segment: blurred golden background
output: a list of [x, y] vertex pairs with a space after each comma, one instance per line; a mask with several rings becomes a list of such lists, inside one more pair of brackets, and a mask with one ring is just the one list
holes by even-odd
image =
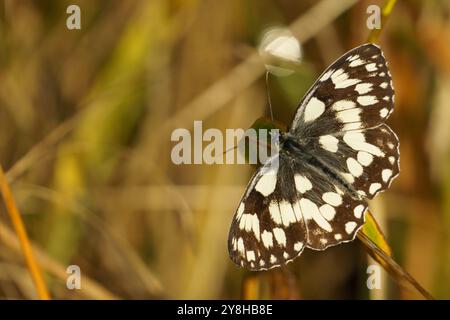
[[[203, 128], [249, 128], [257, 118], [268, 114], [264, 70], [256, 49], [265, 29], [275, 26], [290, 27], [302, 45], [303, 60], [294, 74], [284, 77], [272, 77], [270, 87], [275, 118], [288, 125], [300, 99], [324, 68], [346, 51], [365, 42], [370, 32], [366, 25], [369, 4], [383, 5], [384, 1], [328, 0], [313, 1], [273, 0], [30, 1], [2, 0], [0, 11], [0, 158], [26, 226], [51, 296], [60, 299], [159, 299], [163, 298], [190, 299], [290, 298], [299, 299], [409, 299], [422, 298], [416, 291], [400, 286], [385, 274], [381, 289], [367, 290], [367, 266], [373, 263], [358, 240], [320, 252], [308, 250], [287, 267], [261, 273], [249, 273], [235, 266], [228, 257], [227, 237], [234, 210], [255, 167], [248, 165], [173, 165], [170, 158], [172, 129], [183, 127], [192, 130], [193, 120], [203, 120]], [[370, 207], [394, 252], [394, 259], [438, 299], [450, 299], [450, 19], [450, 1], [403, 0], [397, 3], [381, 35], [379, 43], [389, 63], [396, 91], [395, 111], [387, 122], [399, 136], [401, 144], [401, 173], [389, 190], [372, 202]], [[29, 299], [37, 296], [9, 218], [2, 203], [0, 218], [0, 299]], [[68, 30], [66, 9], [72, 3], [81, 8], [81, 30]], [[81, 290], [68, 290], [66, 267], [77, 264], [81, 270]]]

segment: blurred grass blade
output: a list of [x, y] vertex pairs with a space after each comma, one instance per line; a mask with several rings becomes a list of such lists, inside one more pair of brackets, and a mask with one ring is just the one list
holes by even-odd
[[434, 297], [428, 292], [407, 272], [385, 251], [381, 248], [364, 232], [366, 232], [363, 228], [363, 231], [358, 233], [357, 235], [359, 239], [364, 245], [371, 257], [375, 260], [397, 281], [402, 284], [406, 282], [413, 286], [422, 296], [429, 300], [434, 300]]
[[262, 280], [259, 274], [250, 274], [249, 276], [244, 279], [243, 278], [242, 293], [242, 298], [246, 300], [257, 300], [261, 299], [261, 282]]
[[40, 268], [34, 257], [32, 248], [20, 213], [17, 207], [2, 167], [0, 165], [0, 187], [2, 195], [4, 199], [6, 208], [18, 238], [20, 242], [25, 261], [30, 273], [32, 279], [37, 291], [38, 297], [42, 300], [49, 300], [50, 296], [42, 275]]
[[243, 280], [242, 293], [242, 298], [246, 300], [265, 300], [270, 299], [275, 300], [300, 299], [299, 287], [295, 276], [288, 268], [285, 267], [274, 270], [266, 272], [249, 273]]
[[396, 2], [396, 0], [386, 0], [386, 1], [381, 11], [381, 28], [379, 29], [372, 29], [368, 37], [367, 42], [374, 43], [378, 42], [380, 36], [390, 15], [392, 12]]
[[380, 228], [378, 224], [371, 213], [368, 210], [365, 215], [366, 220], [361, 231], [366, 236], [375, 244], [389, 256], [392, 257], [392, 251], [386, 240], [386, 239]]

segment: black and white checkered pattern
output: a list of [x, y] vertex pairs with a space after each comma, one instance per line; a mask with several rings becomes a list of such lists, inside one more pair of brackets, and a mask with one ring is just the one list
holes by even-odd
[[254, 271], [264, 270], [283, 265], [300, 255], [305, 247], [319, 251], [344, 242], [352, 241], [360, 227], [364, 224], [364, 214], [367, 208], [367, 199], [371, 199], [381, 191], [385, 190], [399, 173], [399, 144], [397, 136], [384, 122], [393, 111], [394, 93], [391, 77], [383, 54], [379, 47], [373, 44], [366, 44], [349, 51], [332, 64], [319, 78], [306, 95], [298, 107], [289, 131], [280, 135], [280, 151], [254, 174], [234, 216], [229, 235], [228, 245], [231, 258], [236, 264]]

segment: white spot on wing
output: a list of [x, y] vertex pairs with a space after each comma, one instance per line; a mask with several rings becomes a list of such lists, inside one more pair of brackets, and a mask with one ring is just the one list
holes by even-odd
[[305, 108], [304, 115], [304, 121], [306, 122], [314, 120], [317, 118], [324, 112], [325, 108], [325, 104], [321, 101], [318, 99], [314, 97], [312, 97], [308, 102]]
[[257, 240], [259, 241], [260, 240], [259, 221], [259, 220], [256, 214], [243, 214], [239, 222], [239, 228], [242, 230], [246, 229], [244, 231], [249, 232], [253, 231]]
[[245, 250], [244, 243], [243, 244], [243, 239], [241, 236], [238, 240], [237, 245], [238, 251], [243, 255]]
[[352, 130], [361, 129], [362, 127], [361, 122], [349, 122], [351, 123], [347, 123], [343, 125], [342, 131], [348, 131]]
[[363, 169], [359, 162], [357, 161], [353, 158], [348, 158], [346, 162], [349, 171], [353, 176], [358, 177], [362, 175], [363, 171]]
[[346, 58], [348, 59], [345, 60], [350, 61], [354, 61], [354, 60], [359, 58], [359, 55], [357, 54], [353, 55], [352, 55]]
[[360, 82], [362, 80], [358, 79], [348, 79], [348, 74], [343, 71], [345, 70], [341, 69], [338, 69], [331, 75], [331, 79], [336, 88], [345, 88]]
[[366, 70], [370, 72], [378, 70], [377, 69], [376, 65], [375, 63], [371, 63], [369, 64], [368, 64], [365, 66]]
[[366, 142], [364, 134], [361, 132], [356, 132], [352, 131], [350, 132], [346, 132], [343, 137], [344, 142], [352, 148], [352, 149], [357, 150], [365, 151], [377, 156], [381, 157], [385, 154], [376, 146]]
[[322, 195], [322, 199], [329, 204], [336, 207], [342, 204], [342, 197], [338, 193], [332, 192], [327, 192]]
[[364, 64], [364, 61], [360, 59], [355, 59], [357, 60], [353, 60], [349, 65], [351, 67], [356, 67], [361, 65]]
[[319, 142], [324, 149], [326, 150], [334, 153], [337, 152], [338, 148], [338, 144], [339, 140], [333, 136], [329, 135], [324, 135], [319, 138]]
[[375, 194], [380, 188], [381, 190], [381, 184], [379, 183], [372, 183], [369, 188], [369, 192], [372, 194]]
[[357, 154], [357, 158], [358, 162], [362, 164], [364, 166], [368, 166], [372, 163], [373, 159], [372, 153], [371, 155], [370, 153], [363, 151], [359, 151]]
[[382, 108], [379, 113], [382, 118], [385, 118], [388, 114], [388, 109], [386, 108]]
[[331, 233], [332, 229], [332, 228], [328, 221], [324, 219], [319, 210], [319, 209], [315, 203], [310, 200], [306, 198], [302, 198], [300, 201], [300, 204], [303, 215], [304, 214], [305, 218], [310, 219], [312, 218], [321, 228]]
[[342, 68], [333, 72], [333, 75], [332, 73], [331, 78], [334, 84], [337, 83], [335, 82], [340, 80], [338, 79], [347, 79], [347, 75]]
[[333, 105], [332, 108], [337, 111], [345, 110], [355, 108], [356, 106], [356, 105], [353, 101], [349, 100], [338, 100], [340, 101], [336, 101]]
[[282, 224], [281, 214], [280, 209], [277, 202], [276, 201], [272, 201], [269, 206], [269, 212], [271, 217], [275, 224]]
[[243, 214], [240, 219], [239, 222], [239, 228], [242, 230], [244, 230], [247, 222], [247, 217], [250, 215], [244, 214]]
[[337, 115], [337, 116], [342, 123], [356, 122], [360, 122], [361, 119], [360, 116], [361, 109], [357, 108], [353, 108], [355, 109], [350, 109], [338, 112]]
[[353, 211], [354, 211], [354, 216], [359, 219], [361, 218], [365, 207], [363, 207], [365, 206], [361, 204], [357, 206], [356, 206]]
[[360, 94], [364, 94], [371, 91], [372, 89], [372, 83], [361, 83], [357, 85], [356, 84], [355, 91], [356, 91]]
[[374, 104], [378, 102], [378, 98], [377, 100], [376, 96], [366, 95], [364, 96], [360, 96], [357, 98], [357, 102], [363, 106], [373, 105]]
[[296, 242], [294, 245], [294, 250], [296, 251], [300, 251], [303, 247], [304, 243], [303, 245], [303, 242]]
[[250, 250], [252, 251], [247, 251], [247, 260], [250, 261], [255, 261], [255, 255], [254, 251]]
[[293, 208], [290, 203], [286, 201], [283, 201], [279, 203], [279, 204], [281, 216], [282, 221], [284, 226], [288, 226], [292, 223], [294, 223], [297, 221], [295, 215]]
[[345, 224], [345, 231], [349, 234], [351, 234], [354, 230], [356, 228], [357, 224], [356, 222], [350, 221]]
[[276, 170], [272, 168], [271, 169], [265, 172], [260, 178], [256, 184], [255, 189], [257, 191], [262, 194], [262, 195], [267, 197], [269, 195], [275, 190], [277, 179], [277, 170]]
[[328, 80], [331, 75], [331, 73], [332, 75], [334, 71], [335, 70], [331, 69], [330, 70], [323, 74], [319, 80], [320, 81], [322, 82]]
[[268, 249], [271, 247], [273, 247], [273, 235], [272, 233], [265, 230], [264, 231], [261, 236], [262, 240], [264, 246]]
[[392, 170], [388, 169], [383, 169], [382, 172], [382, 178], [384, 182], [387, 182], [392, 175], [393, 174]]
[[297, 202], [292, 205], [294, 209], [294, 213], [297, 220], [297, 221], [301, 221], [302, 217], [302, 215], [299, 202]]
[[330, 205], [328, 204], [323, 204], [319, 209], [319, 210], [322, 215], [326, 220], [331, 221], [334, 217], [336, 213], [335, 209]]
[[349, 173], [341, 173], [344, 178], [347, 182], [352, 183], [350, 184], [354, 183], [354, 179], [353, 175], [352, 175]]
[[299, 193], [304, 193], [309, 190], [312, 189], [312, 185], [309, 179], [302, 175], [298, 174], [297, 173], [294, 177], [295, 184], [297, 191], [301, 192]]
[[255, 236], [258, 241], [260, 240], [260, 235], [259, 220], [257, 214], [254, 214], [252, 217], [252, 229]]
[[241, 202], [237, 211], [236, 220], [240, 220], [241, 217], [244, 212], [245, 206], [243, 202]]
[[337, 82], [335, 86], [336, 89], [346, 88], [353, 85], [354, 85], [358, 83], [362, 81], [359, 79], [345, 79], [345, 80]]
[[274, 236], [278, 244], [285, 247], [286, 245], [286, 238], [284, 230], [280, 228], [274, 228], [273, 231]]

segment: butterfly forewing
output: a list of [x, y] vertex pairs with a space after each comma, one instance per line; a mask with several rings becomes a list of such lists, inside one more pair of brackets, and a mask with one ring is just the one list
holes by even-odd
[[368, 44], [356, 48], [346, 53], [329, 67], [319, 78], [306, 95], [296, 112], [290, 131], [299, 138], [319, 136], [342, 131], [354, 130], [376, 126], [385, 120], [392, 113], [394, 94], [391, 78], [386, 61], [379, 47], [372, 44]]
[[390, 74], [382, 52], [376, 45], [366, 44], [348, 52], [331, 65], [319, 78], [299, 105], [288, 133], [283, 134], [279, 153], [258, 170], [252, 178], [233, 218], [228, 241], [230, 256], [235, 263], [251, 270], [264, 270], [285, 264], [301, 254], [305, 246], [317, 250], [322, 250], [334, 245], [353, 240], [357, 232], [364, 222], [364, 214], [367, 208], [366, 201], [387, 188], [399, 172], [399, 143], [396, 135], [384, 122], [393, 110], [394, 93]]

